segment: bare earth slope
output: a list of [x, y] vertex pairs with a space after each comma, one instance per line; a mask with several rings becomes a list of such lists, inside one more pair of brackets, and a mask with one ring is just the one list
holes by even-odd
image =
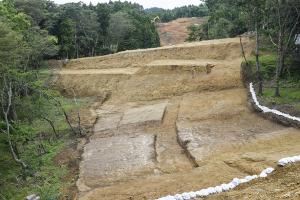
[[[259, 117], [249, 106], [247, 100], [247, 93], [243, 86], [240, 75], [240, 64], [241, 60], [239, 38], [233, 38], [178, 45], [146, 50], [129, 51], [107, 56], [72, 60], [65, 68], [58, 72], [57, 86], [68, 95], [73, 87], [78, 96], [106, 96], [111, 97], [100, 107], [95, 110], [98, 116], [90, 142], [85, 146], [80, 167], [80, 177], [77, 184], [80, 192], [79, 200], [153, 199], [170, 194], [182, 193], [220, 184], [231, 180], [235, 177], [242, 177], [258, 173], [264, 168], [275, 165], [277, 160], [283, 157], [299, 154], [300, 144], [300, 130], [288, 128]], [[252, 42], [245, 38], [244, 43], [247, 54], [252, 50]], [[221, 198], [234, 199], [237, 194], [233, 194]], [[207, 67], [211, 65], [216, 65], [211, 70]], [[249, 195], [250, 200], [257, 197]]]
[[191, 25], [196, 24], [201, 24], [205, 21], [204, 20], [203, 18], [199, 18], [193, 17], [195, 18], [180, 18], [167, 23], [159, 23], [157, 26], [158, 31], [160, 38], [161, 46], [173, 45], [183, 43], [186, 39], [188, 36], [188, 32], [187, 28]]

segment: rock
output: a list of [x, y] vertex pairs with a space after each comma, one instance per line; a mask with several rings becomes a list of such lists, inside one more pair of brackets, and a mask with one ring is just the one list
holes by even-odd
[[27, 195], [26, 200], [40, 200], [41, 198], [35, 194], [33, 194], [28, 196]]

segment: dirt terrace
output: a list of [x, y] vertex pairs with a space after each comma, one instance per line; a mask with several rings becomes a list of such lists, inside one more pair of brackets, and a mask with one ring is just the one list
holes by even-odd
[[[247, 101], [247, 93], [241, 81], [240, 70], [241, 57], [239, 39], [233, 38], [178, 45], [154, 49], [129, 51], [107, 56], [74, 60], [69, 63], [65, 68], [58, 72], [57, 85], [65, 94], [71, 94], [70, 88], [74, 88], [78, 96], [109, 96], [108, 100], [94, 110], [98, 117], [90, 142], [85, 146], [80, 167], [80, 177], [78, 181], [79, 199], [84, 200], [105, 199], [109, 200], [122, 199], [153, 199], [170, 194], [186, 192], [220, 184], [231, 180], [235, 177], [242, 177], [258, 173], [264, 168], [275, 165], [277, 160], [283, 157], [299, 154], [300, 144], [300, 131], [295, 129], [281, 126], [258, 116], [250, 107]], [[252, 50], [252, 43], [245, 38], [244, 43], [247, 54]], [[212, 65], [213, 69], [207, 70], [207, 66]]]

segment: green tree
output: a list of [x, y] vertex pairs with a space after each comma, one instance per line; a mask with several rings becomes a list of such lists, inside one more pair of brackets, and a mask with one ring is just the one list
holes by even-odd
[[43, 60], [55, 57], [57, 54], [58, 50], [56, 37], [52, 36], [49, 36], [48, 31], [44, 30], [42, 30], [38, 27], [36, 26], [30, 28], [25, 32], [24, 36], [24, 40], [26, 41], [27, 46], [26, 57], [27, 55], [26, 67], [30, 66], [32, 68], [36, 69], [42, 66]]
[[274, 94], [275, 98], [280, 96], [280, 78], [282, 75], [285, 68], [285, 62], [288, 52], [294, 44], [294, 38], [297, 31], [297, 27], [299, 27], [300, 13], [300, 5], [298, 1], [294, 0], [287, 1], [279, 0], [267, 0], [268, 12], [269, 13], [268, 18], [268, 26], [269, 36], [272, 42], [277, 50], [277, 59], [275, 81], [276, 85]]
[[75, 57], [75, 42], [74, 38], [75, 32], [75, 27], [74, 22], [70, 19], [64, 19], [60, 21], [59, 21], [57, 26], [57, 30], [58, 42], [60, 46], [60, 56], [63, 58], [70, 58]]

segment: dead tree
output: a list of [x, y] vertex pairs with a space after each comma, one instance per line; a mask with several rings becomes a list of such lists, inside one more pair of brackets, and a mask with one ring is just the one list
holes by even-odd
[[[4, 86], [2, 92], [2, 109], [5, 121], [6, 126], [6, 130], [5, 133], [7, 137], [7, 141], [9, 146], [10, 153], [11, 153], [13, 158], [15, 162], [19, 164], [24, 170], [28, 168], [27, 164], [21, 159], [15, 151], [13, 142], [11, 138], [11, 127], [12, 127], [10, 122], [9, 115], [11, 109], [12, 103], [13, 92], [12, 91], [12, 84], [10, 80], [8, 84], [5, 77], [4, 78]], [[6, 96], [6, 101], [5, 99]]]
[[69, 125], [70, 129], [74, 135], [77, 135], [76, 131], [73, 127], [70, 121], [70, 119], [67, 113], [62, 104], [59, 100], [52, 96], [45, 93], [41, 90], [33, 89], [40, 93], [46, 98], [50, 101], [51, 100], [53, 100], [54, 101], [56, 106], [59, 107], [63, 114], [68, 125]]
[[58, 106], [61, 110], [69, 127], [70, 127], [71, 132], [75, 135], [77, 135], [77, 133], [76, 129], [72, 126], [69, 116], [63, 106], [61, 102], [57, 99], [52, 96], [46, 95], [48, 94], [43, 93], [43, 96], [44, 94], [46, 98], [51, 99], [55, 102], [56, 106]]
[[59, 134], [54, 125], [54, 122], [48, 118], [47, 117], [43, 117], [44, 120], [48, 122], [51, 127], [56, 138], [60, 137], [59, 136]]
[[72, 126], [69, 115], [68, 115], [61, 102], [62, 101], [60, 101], [51, 95], [49, 95], [41, 90], [41, 89], [34, 88], [30, 88], [36, 92], [40, 93], [42, 95], [47, 99], [50, 101], [51, 99], [52, 101], [53, 99], [55, 106], [59, 107], [59, 108], [62, 112], [68, 125], [70, 128], [71, 132], [75, 135], [77, 135], [77, 133], [76, 129]]
[[56, 101], [56, 102], [62, 111], [67, 123], [69, 126], [71, 130], [74, 135], [77, 135], [77, 133], [73, 126], [72, 125], [70, 121], [70, 119], [66, 111], [62, 105], [61, 102], [55, 99]]

